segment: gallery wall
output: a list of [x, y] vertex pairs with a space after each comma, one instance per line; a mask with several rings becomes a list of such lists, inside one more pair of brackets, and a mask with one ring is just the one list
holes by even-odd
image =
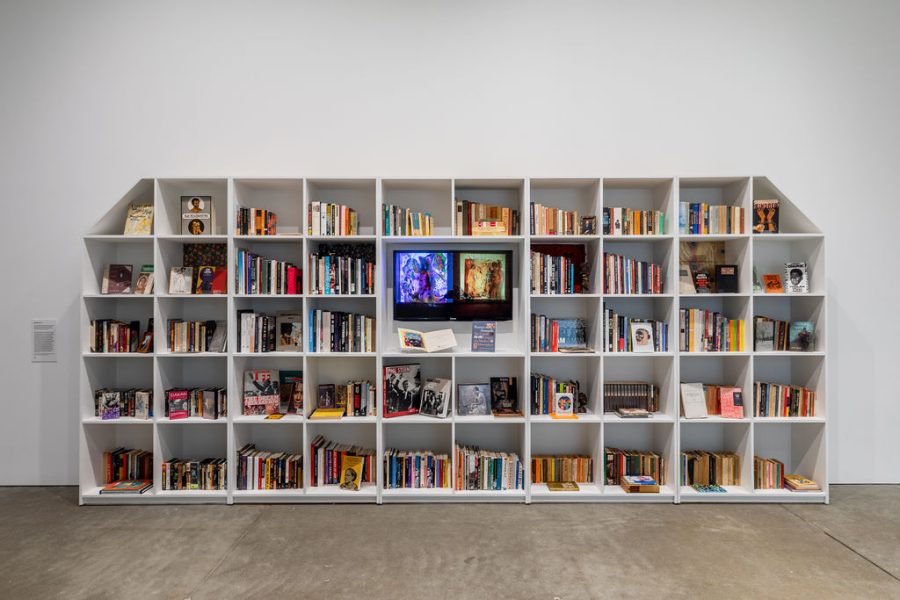
[[[76, 396], [79, 361], [80, 236], [141, 177], [216, 176], [536, 176], [767, 175], [827, 233], [830, 389], [830, 469], [837, 482], [900, 482], [900, 403], [897, 398], [898, 340], [896, 256], [900, 255], [897, 167], [900, 162], [900, 38], [895, 33], [900, 4], [891, 1], [599, 2], [370, 1], [277, 2], [62, 0], [0, 3], [0, 179], [3, 309], [0, 313], [0, 404], [0, 484], [74, 484], [77, 476]], [[29, 327], [32, 318], [59, 319], [59, 362], [31, 363]]]

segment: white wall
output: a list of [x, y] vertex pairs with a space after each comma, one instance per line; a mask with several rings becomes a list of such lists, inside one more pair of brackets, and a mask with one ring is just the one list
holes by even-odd
[[[208, 175], [422, 175], [465, 176], [766, 174], [828, 234], [833, 478], [841, 482], [900, 482], [896, 348], [900, 333], [896, 312], [899, 209], [896, 172], [900, 162], [900, 38], [895, 33], [900, 4], [892, 1], [598, 2], [274, 2], [148, 2], [60, 0], [0, 3], [0, 197], [2, 201], [0, 281], [5, 282], [0, 319], [0, 404], [0, 484], [68, 484], [76, 481], [77, 330], [81, 234], [140, 177]], [[33, 317], [56, 317], [61, 323], [61, 362], [51, 365], [30, 364], [28, 326]]]

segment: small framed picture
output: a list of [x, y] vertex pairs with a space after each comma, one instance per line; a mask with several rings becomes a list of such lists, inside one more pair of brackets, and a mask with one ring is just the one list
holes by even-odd
[[559, 392], [555, 394], [554, 401], [553, 416], [558, 418], [563, 417], [571, 417], [574, 415], [575, 395], [569, 392]]
[[597, 230], [596, 223], [597, 225], [597, 216], [587, 216], [585, 217], [581, 217], [580, 230], [580, 235], [592, 235], [596, 234]]
[[809, 288], [807, 266], [806, 262], [791, 262], [785, 264], [785, 272], [784, 285], [786, 293], [809, 293]]
[[491, 393], [489, 383], [480, 383], [478, 384], [459, 384], [457, 396], [457, 413], [461, 416], [482, 416], [491, 414], [489, 398]]
[[648, 323], [639, 323], [631, 322], [631, 329], [632, 351], [636, 353], [650, 353], [654, 352], [654, 346], [653, 329]]

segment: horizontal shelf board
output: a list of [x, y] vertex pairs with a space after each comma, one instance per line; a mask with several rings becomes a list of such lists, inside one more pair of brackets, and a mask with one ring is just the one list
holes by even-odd
[[397, 424], [418, 424], [425, 423], [429, 424], [440, 423], [450, 424], [453, 420], [452, 414], [442, 418], [419, 415], [403, 415], [405, 416], [393, 417], [382, 417], [382, 423], [386, 425]]
[[373, 424], [377, 422], [377, 417], [372, 415], [367, 416], [357, 416], [355, 417], [345, 416], [338, 419], [323, 419], [307, 418], [307, 421], [312, 424], [326, 423], [331, 424], [369, 423]]
[[89, 425], [152, 425], [155, 420], [151, 418], [145, 419], [140, 419], [132, 417], [120, 417], [116, 419], [102, 419], [99, 417], [82, 418], [82, 424]]
[[654, 413], [645, 418], [626, 418], [614, 413], [604, 413], [603, 418], [604, 422], [615, 423], [675, 423], [675, 419], [672, 415]]
[[750, 234], [679, 234], [680, 241], [724, 241], [748, 239], [751, 237]]
[[805, 498], [811, 500], [822, 501], [826, 496], [826, 492], [822, 490], [818, 491], [796, 492], [786, 489], [754, 489], [754, 495], [762, 497], [767, 497], [783, 499], [801, 499]]
[[746, 417], [741, 419], [731, 418], [725, 418], [718, 415], [710, 415], [705, 418], [692, 419], [688, 419], [684, 417], [680, 417], [679, 421], [682, 423], [714, 423], [737, 424], [747, 424], [751, 422], [751, 419]]
[[644, 242], [669, 241], [675, 238], [672, 234], [652, 235], [617, 235], [607, 234], [603, 236], [604, 242], [616, 242], [620, 241], [627, 242]]
[[545, 243], [582, 243], [600, 240], [601, 238], [600, 234], [590, 235], [553, 235], [533, 234], [529, 236], [530, 242]]
[[239, 415], [232, 418], [233, 423], [243, 424], [247, 423], [256, 424], [274, 425], [281, 424], [301, 424], [307, 419], [302, 415], [286, 415], [279, 419], [268, 419], [263, 415]]
[[275, 351], [273, 352], [236, 352], [231, 354], [235, 357], [250, 357], [255, 358], [260, 357], [283, 358], [281, 357], [294, 358], [302, 358], [307, 353], [301, 352]]
[[236, 299], [301, 299], [305, 298], [305, 294], [235, 294], [232, 296]]
[[678, 356], [689, 357], [694, 357], [699, 356], [704, 357], [715, 356], [713, 357], [730, 356], [750, 356], [752, 352], [727, 352], [723, 351], [695, 352], [680, 351]]
[[707, 294], [693, 293], [687, 293], [679, 294], [679, 298], [683, 299], [704, 298], [733, 298], [731, 297], [742, 298], [749, 297], [751, 293], [733, 292], [729, 292], [727, 293], [711, 293]]
[[547, 500], [551, 499], [561, 501], [583, 501], [587, 498], [600, 496], [603, 493], [600, 485], [596, 483], [582, 483], [578, 482], [579, 490], [575, 491], [556, 492], [550, 491], [546, 483], [532, 483], [530, 489], [532, 499], [540, 498], [542, 500]]
[[85, 504], [144, 504], [153, 502], [157, 500], [155, 488], [151, 488], [143, 493], [139, 494], [101, 494], [99, 485], [81, 491], [81, 497]]
[[675, 356], [675, 352], [649, 352], [645, 353], [637, 352], [604, 352], [601, 354], [605, 357], [637, 357], [641, 358], [664, 357], [670, 357]]
[[824, 424], [826, 421], [825, 417], [754, 417], [752, 421], [759, 423], [794, 423], [801, 424], [805, 423], [812, 424]]
[[305, 495], [304, 488], [297, 488], [295, 489], [283, 489], [261, 490], [235, 490], [231, 493], [236, 500], [239, 498], [243, 499], [256, 498], [261, 499], [301, 497]]
[[474, 243], [509, 242], [519, 242], [524, 240], [527, 236], [521, 235], [495, 236], [463, 236], [452, 236], [448, 239], [453, 242]]
[[362, 497], [366, 497], [371, 499], [375, 498], [377, 491], [375, 484], [363, 484], [358, 491], [354, 491], [341, 489], [338, 485], [311, 486], [306, 489], [306, 496], [340, 497], [342, 498]]
[[673, 294], [665, 293], [658, 294], [603, 294], [603, 298], [612, 298], [616, 299], [627, 298], [670, 298], [674, 297]]
[[378, 297], [374, 294], [317, 294], [311, 293], [306, 295], [307, 298], [312, 299], [357, 299], [355, 298], [364, 299], [372, 299]]
[[417, 498], [426, 496], [429, 497], [448, 497], [454, 494], [453, 488], [386, 488], [382, 491], [382, 495], [388, 497], [398, 497]]
[[751, 236], [754, 242], [779, 241], [798, 241], [807, 240], [824, 239], [824, 233], [777, 233], [775, 234], [754, 234]]
[[508, 490], [454, 490], [454, 496], [460, 497], [483, 498], [485, 499], [494, 497], [517, 498], [524, 498], [525, 494], [525, 489], [510, 489]]
[[227, 300], [228, 296], [227, 294], [176, 294], [160, 293], [155, 296], [162, 299], [203, 299], [214, 300], [216, 299]]
[[339, 241], [343, 242], [348, 241], [369, 241], [373, 242], [377, 240], [377, 235], [370, 235], [335, 235], [327, 236], [319, 235], [315, 236], [307, 235], [305, 239], [312, 241], [317, 241], [330, 242]]
[[228, 239], [228, 235], [198, 235], [200, 236], [181, 234], [164, 234], [156, 236], [158, 239], [164, 241], [186, 242], [193, 243], [225, 243]]
[[603, 420], [600, 415], [592, 414], [586, 413], [588, 414], [578, 414], [578, 419], [555, 419], [550, 415], [531, 415], [529, 418], [530, 422], [535, 423], [554, 423], [567, 424], [590, 423], [599, 423]]
[[786, 297], [789, 298], [800, 297], [823, 298], [827, 295], [821, 292], [813, 293], [776, 293], [754, 292], [753, 297], [777, 298], [781, 297], [782, 298]]
[[145, 299], [152, 300], [154, 296], [151, 294], [113, 294], [93, 293], [88, 294], [83, 294], [82, 297], [87, 298], [94, 299], [98, 298], [103, 299]]
[[177, 352], [164, 351], [157, 353], [157, 356], [163, 358], [198, 358], [221, 357], [227, 357], [229, 353], [225, 352]]
[[430, 353], [422, 352], [405, 352], [396, 347], [394, 347], [382, 353], [382, 357], [397, 358], [409, 358], [448, 357], [452, 356], [459, 357], [524, 357], [526, 352], [505, 348], [499, 348], [494, 352], [475, 352], [457, 347], [444, 351]]
[[496, 417], [492, 415], [462, 416], [455, 414], [454, 419], [456, 423], [465, 424], [474, 423], [478, 424], [483, 423], [508, 424], [524, 424], [525, 420], [525, 417]]
[[293, 235], [289, 234], [263, 235], [237, 235], [237, 234], [232, 237], [235, 241], [258, 242], [281, 243], [302, 243], [305, 237], [300, 234]]
[[[375, 352], [306, 352], [307, 356], [312, 357], [333, 357], [337, 358], [348, 357], [374, 357], [378, 354]], [[272, 354], [271, 352], [266, 354]]]
[[123, 352], [83, 352], [82, 356], [86, 358], [152, 358], [157, 354], [153, 353]]
[[810, 351], [806, 352], [802, 351], [754, 351], [752, 355], [760, 357], [786, 357], [801, 356], [822, 357], [826, 356], [824, 351]]
[[106, 235], [102, 234], [96, 235], [89, 235], [82, 237], [86, 241], [121, 244], [129, 244], [152, 243], [155, 237], [152, 235], [128, 236], [119, 234], [110, 234]]
[[592, 298], [601, 298], [603, 295], [599, 293], [585, 293], [571, 294], [555, 293], [557, 294], [549, 293], [533, 293], [529, 295], [533, 299], [569, 299]]
[[156, 491], [156, 496], [161, 498], [166, 497], [176, 498], [180, 497], [209, 498], [227, 498], [227, 490], [163, 490], [161, 489]]
[[602, 355], [599, 351], [567, 353], [565, 352], [535, 351], [531, 351], [529, 355], [539, 357], [559, 356], [574, 357], [594, 357]]
[[715, 502], [740, 501], [754, 497], [753, 491], [742, 486], [721, 486], [727, 491], [724, 493], [703, 493], [696, 491], [692, 486], [681, 486], [679, 490], [679, 494], [682, 501], [689, 502]]
[[190, 417], [182, 419], [171, 419], [164, 417], [157, 417], [156, 422], [162, 425], [223, 425], [227, 423], [227, 418], [223, 417], [216, 419], [207, 419], [200, 417]]
[[675, 488], [670, 485], [661, 485], [659, 493], [632, 493], [626, 492], [621, 486], [603, 485], [603, 491], [604, 495], [615, 496], [637, 500], [659, 498], [672, 499], [675, 495]]

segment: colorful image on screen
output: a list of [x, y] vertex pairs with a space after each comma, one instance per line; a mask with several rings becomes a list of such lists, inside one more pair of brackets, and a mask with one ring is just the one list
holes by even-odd
[[506, 301], [507, 254], [502, 253], [485, 252], [481, 253], [465, 252], [459, 252], [459, 259], [460, 282], [459, 280], [460, 297], [467, 300], [484, 301]]
[[416, 303], [437, 304], [448, 303], [452, 301], [448, 294], [448, 286], [452, 279], [452, 264], [449, 252], [396, 252], [395, 257], [395, 270], [396, 284], [395, 300], [400, 303]]

